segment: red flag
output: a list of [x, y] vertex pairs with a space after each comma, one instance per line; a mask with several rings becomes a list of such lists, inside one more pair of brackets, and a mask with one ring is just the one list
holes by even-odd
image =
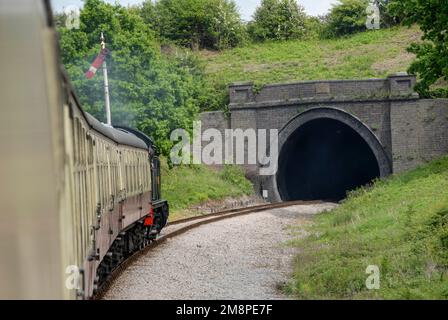
[[102, 65], [106, 58], [107, 52], [107, 50], [106, 49], [102, 49], [100, 53], [96, 58], [89, 69], [85, 74], [85, 75], [89, 80], [93, 78], [95, 75], [97, 71]]

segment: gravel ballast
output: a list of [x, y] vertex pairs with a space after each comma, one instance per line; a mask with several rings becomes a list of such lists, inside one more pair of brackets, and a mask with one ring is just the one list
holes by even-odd
[[294, 249], [284, 244], [290, 239], [300, 237], [302, 232], [301, 228], [317, 213], [334, 208], [336, 204], [325, 203], [310, 205], [302, 205], [266, 211], [220, 221], [199, 227], [167, 241], [136, 260], [117, 278], [103, 299], [163, 300], [168, 299], [191, 300], [218, 299], [234, 300], [238, 299], [247, 300], [284, 299], [288, 298], [277, 289], [289, 279], [292, 271], [292, 260], [295, 254]]

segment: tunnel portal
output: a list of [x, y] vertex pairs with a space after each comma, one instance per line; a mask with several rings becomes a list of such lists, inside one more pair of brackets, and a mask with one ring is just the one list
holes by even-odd
[[280, 196], [283, 201], [303, 200], [327, 200], [338, 201], [346, 198], [347, 192], [369, 183], [376, 178], [380, 177], [380, 168], [374, 153], [368, 144], [354, 129], [340, 121], [328, 118], [323, 118], [310, 121], [302, 125], [292, 133], [282, 148], [279, 159], [279, 169], [277, 173], [277, 185]]

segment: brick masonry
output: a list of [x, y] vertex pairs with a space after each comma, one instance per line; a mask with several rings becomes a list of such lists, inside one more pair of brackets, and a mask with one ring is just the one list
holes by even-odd
[[[220, 112], [206, 113], [202, 114], [202, 129], [214, 128], [224, 133], [224, 129], [278, 129], [281, 133], [291, 121], [299, 121], [302, 114], [328, 108], [338, 110], [351, 116], [373, 133], [390, 162], [391, 173], [397, 173], [412, 169], [439, 156], [448, 153], [448, 99], [437, 99], [429, 100], [421, 99], [413, 90], [416, 81], [415, 77], [405, 74], [396, 74], [383, 79], [324, 81], [311, 81], [283, 84], [266, 85], [257, 92], [252, 82], [236, 83], [229, 86], [230, 102], [230, 116]], [[245, 166], [248, 175], [262, 190], [267, 183], [269, 189], [275, 189], [275, 179], [257, 177], [257, 166]], [[271, 200], [281, 200], [274, 197], [270, 196]], [[269, 190], [271, 194], [275, 194], [275, 190]]]

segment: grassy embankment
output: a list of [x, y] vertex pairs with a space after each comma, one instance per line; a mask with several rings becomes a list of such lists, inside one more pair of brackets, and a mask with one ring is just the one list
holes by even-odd
[[355, 79], [377, 77], [383, 77], [395, 72], [406, 71], [414, 58], [412, 54], [407, 53], [406, 49], [411, 42], [419, 41], [421, 33], [417, 27], [396, 27], [396, 28], [365, 32], [350, 37], [333, 40], [315, 40], [275, 42], [249, 45], [245, 47], [219, 52], [201, 51], [200, 57], [206, 66], [207, 76], [219, 95], [224, 96], [227, 92], [226, 87], [229, 83], [237, 81], [254, 81], [257, 86], [264, 84], [304, 80], [339, 79]]
[[211, 200], [219, 200], [231, 197], [240, 197], [246, 195], [253, 195], [254, 192], [252, 184], [245, 178], [243, 170], [238, 167], [230, 166], [226, 167], [221, 171], [217, 171], [204, 166], [186, 166], [174, 167], [170, 171], [165, 161], [162, 163], [163, 197], [169, 201], [171, 209], [171, 220], [179, 219], [198, 214], [195, 210], [192, 210], [192, 206], [207, 202]]
[[[311, 235], [304, 239], [293, 241], [292, 245], [300, 250], [295, 262], [294, 281], [287, 287], [287, 291], [299, 298], [310, 299], [324, 298], [339, 299], [448, 299], [448, 157], [444, 157], [414, 171], [396, 176], [384, 181], [379, 181], [370, 189], [361, 189], [354, 193], [337, 210], [319, 215], [309, 229]], [[373, 264], [380, 268], [381, 276], [381, 290], [366, 290], [366, 267]]]

